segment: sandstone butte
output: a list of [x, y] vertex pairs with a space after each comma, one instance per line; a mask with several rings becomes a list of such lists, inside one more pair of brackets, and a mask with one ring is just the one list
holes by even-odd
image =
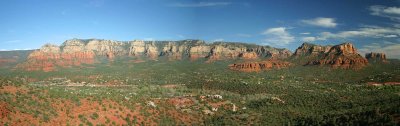
[[264, 46], [252, 44], [223, 42], [207, 43], [201, 40], [162, 41], [143, 41], [139, 40], [129, 41], [119, 41], [96, 39], [70, 39], [72, 40], [67, 40], [60, 46], [49, 44], [47, 44], [29, 54], [29, 55], [25, 63], [18, 64], [17, 68], [22, 68], [29, 71], [43, 70], [44, 71], [51, 71], [56, 70], [57, 67], [63, 67], [78, 66], [82, 64], [91, 64], [96, 62], [96, 58], [105, 57], [111, 61], [118, 56], [143, 57], [152, 60], [157, 60], [158, 58], [165, 57], [171, 60], [176, 60], [189, 59], [193, 61], [201, 58], [205, 59], [209, 62], [212, 62], [220, 60], [241, 59], [249, 59], [266, 58], [283, 59], [293, 55], [290, 51], [286, 49], [273, 48], [268, 46]]
[[386, 54], [385, 53], [381, 53], [372, 52], [365, 54], [365, 57], [368, 61], [373, 62], [379, 62], [386, 63], [388, 62], [386, 58]]
[[[353, 69], [360, 69], [364, 67], [368, 64], [368, 60], [364, 58], [359, 54], [354, 46], [350, 43], [345, 43], [333, 46], [324, 46], [307, 43], [303, 43], [300, 47], [297, 48], [295, 52], [290, 58], [297, 60], [308, 60], [305, 65], [316, 65], [331, 66], [332, 68]], [[258, 72], [264, 70], [277, 69], [286, 68], [292, 65], [291, 63], [283, 61], [276, 60], [272, 60], [273, 58], [269, 60], [258, 62], [252, 62], [238, 63], [229, 65], [230, 69], [239, 71], [248, 72]], [[382, 53], [380, 56], [375, 55], [375, 57], [381, 57]]]
[[350, 43], [344, 43], [342, 44], [336, 45], [330, 48], [330, 50], [326, 53], [324, 55], [321, 59], [309, 62], [310, 65], [330, 65], [334, 68], [354, 69], [360, 69], [368, 65], [368, 60], [363, 57], [359, 54], [354, 46]]
[[330, 66], [334, 68], [353, 69], [360, 69], [368, 65], [368, 60], [361, 56], [358, 52], [356, 48], [350, 43], [343, 43], [338, 45], [332, 46], [325, 46], [315, 45], [307, 43], [305, 43], [297, 49], [296, 50], [293, 56], [294, 57], [299, 57], [303, 56], [313, 57], [313, 60], [308, 61], [305, 65], [326, 65]]
[[265, 60], [267, 61], [256, 62], [252, 62], [238, 63], [229, 65], [229, 67], [230, 69], [244, 72], [259, 72], [263, 70], [267, 70], [276, 69], [286, 68], [290, 66], [291, 64], [291, 63], [283, 61], [275, 60]]

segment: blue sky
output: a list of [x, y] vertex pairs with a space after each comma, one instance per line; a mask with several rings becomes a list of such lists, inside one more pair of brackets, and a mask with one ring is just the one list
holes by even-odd
[[136, 39], [149, 40], [167, 40], [200, 39], [208, 41], [236, 41], [261, 44], [287, 48], [293, 51], [305, 41], [323, 45], [330, 44], [337, 44], [348, 41], [353, 42], [362, 54], [370, 51], [385, 52], [389, 58], [400, 58], [400, 0], [289, 0], [234, 0], [230, 1], [216, 0], [209, 1], [191, 0], [82, 0], [1, 0], [0, 5], [0, 50], [27, 49], [35, 49], [46, 43], [62, 44], [66, 39], [79, 38], [93, 38], [119, 40], [127, 41]]

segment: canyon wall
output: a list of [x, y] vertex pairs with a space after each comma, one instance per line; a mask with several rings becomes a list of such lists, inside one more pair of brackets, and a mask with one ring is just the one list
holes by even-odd
[[144, 41], [140, 40], [128, 41], [119, 41], [95, 39], [70, 39], [72, 40], [67, 40], [60, 46], [49, 44], [44, 45], [38, 50], [36, 50], [29, 55], [26, 62], [19, 65], [19, 67], [29, 70], [38, 70], [51, 71], [58, 67], [76, 66], [82, 64], [90, 64], [94, 63], [97, 57], [105, 57], [111, 60], [112, 62], [115, 57], [122, 56], [143, 57], [152, 60], [157, 60], [158, 58], [165, 57], [171, 60], [181, 60], [185, 58], [195, 61], [200, 58], [204, 58], [209, 62], [220, 60], [236, 59], [239, 58], [246, 59], [269, 58], [280, 59], [287, 58], [293, 54], [287, 49], [280, 49], [267, 46], [262, 46], [253, 44], [241, 43], [217, 42], [219, 43], [207, 43], [201, 40], [164, 41]]

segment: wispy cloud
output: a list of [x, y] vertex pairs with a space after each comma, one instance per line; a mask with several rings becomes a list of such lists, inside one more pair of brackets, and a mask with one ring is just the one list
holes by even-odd
[[308, 32], [304, 32], [299, 34], [303, 35], [307, 35], [312, 34]]
[[359, 38], [398, 38], [400, 35], [400, 29], [396, 28], [388, 27], [368, 26], [364, 26], [366, 27], [359, 28], [359, 29], [343, 31], [340, 31], [336, 33], [328, 32], [323, 32], [318, 35], [319, 36], [314, 36], [315, 38], [315, 40], [325, 40], [330, 38], [337, 39]]
[[334, 18], [319, 17], [317, 18], [311, 19], [301, 20], [302, 23], [310, 25], [322, 27], [329, 28], [333, 28], [337, 26], [337, 23], [336, 23]]
[[272, 28], [266, 29], [263, 33], [262, 31], [262, 35], [265, 35], [267, 38], [263, 41], [265, 41], [265, 44], [280, 46], [285, 46], [290, 43], [294, 41], [295, 39], [295, 37], [290, 34], [287, 30], [287, 28], [283, 27], [275, 27], [277, 28]]
[[220, 42], [225, 40], [221, 38], [220, 38], [213, 40], [213, 42]]
[[384, 17], [392, 19], [390, 20], [400, 21], [400, 7], [390, 7], [379, 5], [372, 5], [374, 6], [370, 6], [369, 9], [371, 12], [370, 14], [372, 15]]
[[390, 42], [386, 41], [382, 43], [373, 43], [365, 45], [361, 48], [359, 49], [360, 53], [365, 55], [365, 53], [374, 52], [382, 52], [386, 54], [388, 58], [393, 58], [400, 59], [400, 43], [398, 42]]
[[304, 37], [303, 36], [302, 41], [307, 42], [312, 42], [317, 40], [317, 38], [315, 37]]
[[395, 38], [399, 36], [397, 35], [386, 35], [382, 37], [389, 38]]
[[155, 41], [155, 39], [153, 38], [145, 38], [142, 40], [149, 41]]
[[232, 4], [229, 2], [201, 2], [197, 3], [177, 3], [171, 4], [168, 6], [177, 7], [205, 7], [220, 6], [226, 6]]
[[333, 35], [332, 37], [350, 38], [353, 37], [364, 37], [381, 38], [389, 35], [393, 35], [391, 36], [392, 38], [394, 34], [395, 35], [400, 35], [400, 29], [396, 28], [384, 27], [363, 27], [365, 28], [361, 28], [356, 30], [344, 31], [342, 31], [336, 34], [331, 34]]

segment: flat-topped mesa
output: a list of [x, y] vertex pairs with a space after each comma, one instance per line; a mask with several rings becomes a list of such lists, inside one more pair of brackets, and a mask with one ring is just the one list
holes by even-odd
[[304, 43], [299, 47], [298, 47], [293, 55], [298, 57], [299, 56], [303, 56], [318, 55], [326, 53], [330, 50], [332, 46], [325, 46], [317, 45], [309, 43]]
[[369, 52], [371, 53], [366, 53], [365, 56], [366, 59], [371, 62], [381, 62], [385, 63], [387, 62], [386, 55], [387, 54], [383, 53]]
[[42, 47], [42, 48], [31, 53], [29, 55], [26, 62], [17, 65], [17, 68], [22, 68], [29, 71], [41, 70], [46, 71], [51, 71], [55, 70], [56, 67], [61, 67], [78, 66], [82, 64], [90, 64], [94, 63], [95, 53], [92, 51], [77, 51], [65, 53], [61, 51], [60, 47], [59, 47], [55, 45], [47, 44], [43, 46]]
[[336, 45], [332, 47], [331, 48], [327, 53], [325, 53], [323, 57], [317, 60], [308, 62], [307, 64], [310, 65], [329, 65], [333, 67], [334, 68], [355, 69], [359, 69], [367, 65], [368, 63], [367, 59], [363, 58], [357, 51], [355, 47], [350, 43], [344, 43], [342, 44]]
[[237, 63], [229, 65], [229, 67], [230, 69], [244, 72], [257, 72], [265, 70], [277, 69], [286, 68], [290, 66], [291, 64], [288, 62], [276, 60], [266, 60], [268, 61], [254, 62]]
[[267, 46], [263, 46], [241, 43], [234, 43], [220, 42], [208, 44], [201, 40], [193, 40], [171, 41], [148, 41], [136, 40], [128, 42], [106, 40], [90, 39], [85, 40], [79, 39], [73, 39], [65, 41], [61, 47], [61, 53], [67, 53], [83, 51], [92, 51], [96, 53], [96, 55], [102, 56], [106, 56], [112, 53], [116, 56], [128, 55], [129, 56], [146, 56], [152, 59], [155, 59], [162, 56], [166, 56], [172, 59], [180, 59], [185, 56], [192, 59], [203, 58], [208, 58], [212, 60], [229, 59], [237, 58], [244, 56], [245, 59], [250, 58], [256, 58], [253, 53], [257, 53], [257, 57], [263, 57], [268, 56], [282, 58], [286, 58], [293, 53], [286, 49], [280, 49], [272, 48]]
[[210, 53], [208, 57], [211, 61], [215, 60], [232, 59], [238, 58], [249, 59], [265, 58], [278, 59], [283, 59], [288, 57], [292, 55], [292, 54], [293, 53], [286, 49], [280, 49], [274, 48], [267, 46], [262, 46], [250, 44], [237, 43], [233, 43], [217, 42], [218, 43], [214, 43], [210, 46], [212, 47]]
[[[71, 39], [66, 41], [60, 46], [48, 44], [44, 45], [41, 49], [35, 51], [29, 55], [27, 63], [32, 63], [34, 66], [42, 66], [38, 64], [48, 64], [44, 66], [56, 66], [61, 65], [70, 66], [73, 64], [81, 64], [77, 61], [82, 60], [84, 61], [81, 63], [93, 63], [96, 57], [106, 57], [111, 60], [119, 56], [128, 56], [148, 58], [154, 60], [162, 57], [166, 57], [171, 60], [179, 60], [183, 58], [187, 58], [194, 60], [201, 58], [205, 58], [209, 61], [225, 60], [238, 58], [247, 59], [268, 58], [281, 59], [289, 57], [292, 53], [286, 49], [280, 49], [252, 44], [242, 43], [219, 42], [213, 43], [207, 43], [201, 40], [162, 41], [144, 41], [140, 40], [128, 41], [119, 41], [96, 39]], [[89, 58], [91, 61], [86, 62]], [[57, 60], [64, 60], [62, 61], [55, 61]], [[69, 62], [75, 62], [70, 64]], [[41, 67], [37, 69], [43, 69]], [[36, 70], [34, 67], [32, 70]]]

